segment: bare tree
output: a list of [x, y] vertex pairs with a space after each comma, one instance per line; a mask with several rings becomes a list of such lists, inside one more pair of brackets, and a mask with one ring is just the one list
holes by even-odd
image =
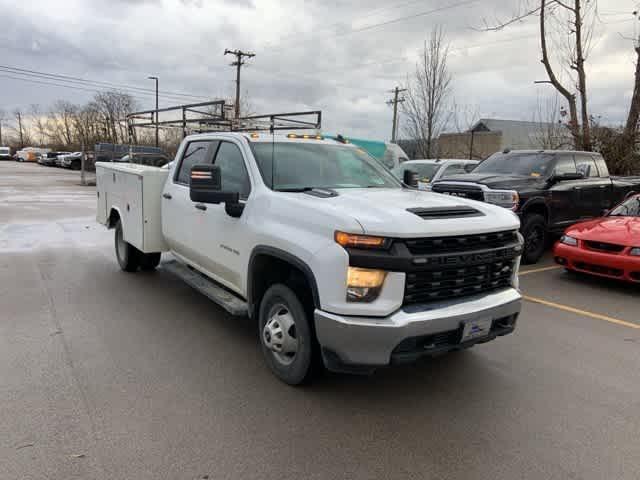
[[[4, 145], [3, 140], [3, 128], [7, 119], [6, 112], [2, 109], [0, 109], [0, 146]], [[5, 132], [5, 136], [6, 138], [6, 134]]]
[[[568, 125], [574, 139], [575, 148], [590, 151], [592, 147], [588, 106], [586, 65], [591, 45], [597, 13], [597, 0], [525, 0], [516, 14], [506, 21], [498, 21], [496, 26], [487, 26], [485, 30], [499, 30], [534, 15], [539, 16], [539, 28], [542, 62], [548, 77], [548, 81], [567, 102], [569, 113]], [[578, 113], [578, 102], [580, 106], [580, 119]]]
[[451, 74], [448, 69], [448, 61], [449, 47], [445, 40], [445, 35], [441, 27], [437, 27], [432, 33], [428, 41], [425, 41], [413, 78], [408, 81], [405, 102], [401, 105], [404, 117], [403, 129], [406, 136], [417, 143], [417, 153], [420, 158], [432, 158], [435, 153], [435, 140], [449, 120], [451, 115], [448, 107], [451, 90]]
[[77, 142], [77, 133], [74, 120], [79, 108], [67, 101], [60, 100], [55, 103], [49, 112], [47, 120], [47, 133], [49, 138], [52, 143], [61, 147], [68, 147], [81, 142]]
[[31, 143], [31, 138], [30, 129], [27, 122], [24, 113], [19, 109], [15, 109], [13, 113], [14, 117], [14, 123], [12, 129], [16, 134], [18, 143], [20, 148], [24, 148], [25, 144]]
[[559, 98], [557, 94], [547, 97], [538, 96], [537, 107], [533, 116], [533, 120], [537, 125], [534, 141], [539, 148], [554, 150], [566, 148], [572, 146], [572, 140], [568, 125], [564, 124], [562, 118]]

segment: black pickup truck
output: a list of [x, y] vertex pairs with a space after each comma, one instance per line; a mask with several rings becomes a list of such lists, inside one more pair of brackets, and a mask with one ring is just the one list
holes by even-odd
[[477, 166], [470, 174], [450, 176], [432, 185], [432, 191], [497, 204], [511, 209], [521, 217], [521, 232], [525, 240], [523, 263], [536, 263], [544, 253], [547, 244], [552, 235], [562, 233], [566, 227], [581, 220], [601, 216], [604, 211], [610, 209], [632, 192], [640, 192], [640, 177], [610, 177], [606, 163], [600, 154], [591, 152], [569, 151], [505, 151], [492, 155]]

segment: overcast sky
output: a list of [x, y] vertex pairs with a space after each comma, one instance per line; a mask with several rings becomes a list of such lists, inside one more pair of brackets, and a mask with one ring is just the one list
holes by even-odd
[[[324, 130], [359, 136], [389, 139], [391, 127], [391, 108], [384, 103], [391, 97], [387, 90], [404, 83], [415, 67], [416, 57], [422, 44], [436, 24], [444, 26], [451, 50], [449, 67], [453, 76], [453, 96], [458, 104], [485, 117], [532, 121], [539, 97], [551, 94], [552, 86], [532, 84], [534, 80], [546, 79], [539, 52], [536, 18], [497, 32], [479, 32], [482, 18], [507, 17], [517, 0], [200, 0], [21, 0], [0, 0], [3, 21], [0, 30], [0, 65], [153, 89], [149, 74], [160, 77], [160, 91], [183, 92], [204, 97], [233, 96], [235, 73], [223, 53], [226, 48], [253, 51], [256, 55], [243, 70], [243, 87], [256, 113], [302, 109], [322, 109]], [[629, 0], [599, 0], [600, 20], [588, 67], [591, 110], [609, 124], [624, 120], [633, 82], [634, 58], [632, 43], [621, 36], [633, 36], [636, 23], [631, 14], [638, 4]], [[0, 108], [10, 111], [38, 103], [45, 110], [58, 98], [82, 104], [92, 96], [92, 92], [34, 83], [8, 78], [20, 76], [0, 71]], [[137, 94], [140, 108], [153, 108], [154, 97]], [[182, 103], [174, 98], [161, 98], [161, 107]]]

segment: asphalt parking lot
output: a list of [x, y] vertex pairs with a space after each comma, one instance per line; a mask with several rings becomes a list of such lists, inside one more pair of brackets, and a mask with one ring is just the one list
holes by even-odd
[[264, 365], [252, 323], [235, 319], [165, 271], [133, 275], [120, 272], [114, 258], [112, 233], [95, 223], [95, 187], [79, 187], [79, 173], [33, 165], [0, 161], [0, 479], [361, 479], [384, 478], [492, 479], [640, 479], [640, 305], [638, 288], [568, 275], [547, 257], [540, 265], [523, 267], [521, 286], [526, 299], [516, 333], [470, 350], [383, 371], [369, 377], [326, 375], [309, 387], [295, 389], [280, 383]]

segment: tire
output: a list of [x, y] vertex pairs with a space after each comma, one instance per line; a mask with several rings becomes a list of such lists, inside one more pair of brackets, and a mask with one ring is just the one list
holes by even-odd
[[131, 273], [137, 271], [140, 263], [141, 252], [133, 246], [125, 241], [123, 237], [123, 232], [121, 220], [118, 220], [115, 230], [115, 248], [117, 260], [119, 265], [122, 270]]
[[140, 257], [140, 266], [141, 270], [146, 271], [152, 271], [156, 269], [160, 262], [161, 256], [161, 252], [153, 252], [155, 253], [141, 254]]
[[266, 363], [274, 374], [281, 380], [290, 385], [299, 385], [308, 381], [312, 378], [315, 343], [313, 334], [305, 308], [293, 290], [283, 284], [274, 284], [265, 293], [261, 301], [259, 311], [259, 333], [261, 346]]
[[524, 238], [525, 243], [522, 258], [523, 264], [533, 264], [537, 263], [544, 253], [546, 248], [548, 235], [547, 230], [547, 225], [544, 216], [537, 214], [526, 215], [522, 223], [521, 232]]
[[81, 163], [79, 162], [72, 162], [70, 169], [76, 171], [81, 169]]

